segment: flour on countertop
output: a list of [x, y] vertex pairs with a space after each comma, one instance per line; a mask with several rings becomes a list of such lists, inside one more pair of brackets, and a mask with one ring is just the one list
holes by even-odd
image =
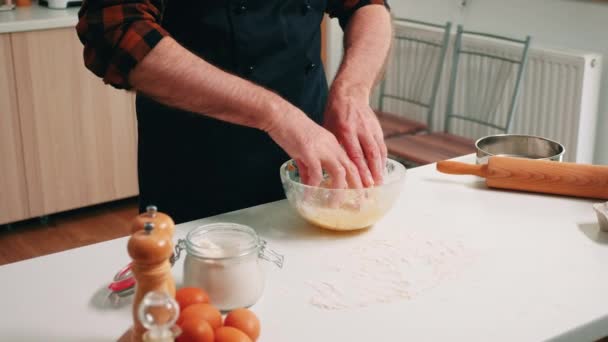
[[394, 239], [376, 239], [359, 243], [347, 251], [328, 251], [329, 255], [324, 255], [325, 264], [318, 271], [320, 275], [318, 279], [306, 281], [311, 291], [310, 303], [319, 308], [333, 310], [353, 308], [410, 299], [437, 286], [447, 279], [461, 272], [472, 261], [474, 254], [458, 241], [447, 241], [410, 234]]

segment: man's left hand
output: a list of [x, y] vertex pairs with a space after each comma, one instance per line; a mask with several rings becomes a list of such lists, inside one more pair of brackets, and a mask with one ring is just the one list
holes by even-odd
[[324, 127], [334, 134], [358, 169], [363, 185], [367, 187], [382, 183], [383, 172], [387, 157], [387, 149], [384, 141], [381, 127], [375, 114], [369, 105], [369, 92], [361, 89], [345, 88], [334, 86], [330, 92], [324, 118]]

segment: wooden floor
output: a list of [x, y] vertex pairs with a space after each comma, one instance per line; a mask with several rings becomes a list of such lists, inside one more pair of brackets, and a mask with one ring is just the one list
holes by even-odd
[[138, 207], [136, 198], [124, 200], [76, 210], [49, 216], [47, 224], [38, 219], [25, 221], [13, 224], [9, 228], [0, 225], [0, 265], [49, 254], [113, 239], [128, 235], [131, 221], [138, 211]]

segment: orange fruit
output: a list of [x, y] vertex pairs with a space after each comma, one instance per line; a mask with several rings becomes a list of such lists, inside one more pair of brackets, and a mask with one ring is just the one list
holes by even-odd
[[220, 311], [211, 304], [203, 303], [196, 303], [198, 304], [193, 304], [185, 308], [181, 313], [177, 321], [177, 324], [180, 325], [180, 323], [190, 319], [190, 318], [201, 319], [205, 320], [211, 325], [214, 330], [222, 326], [222, 317]]
[[181, 323], [180, 327], [183, 332], [177, 337], [176, 342], [214, 342], [215, 336], [214, 331], [210, 324], [206, 321], [202, 319], [191, 318]]
[[215, 331], [215, 338], [214, 342], [252, 342], [252, 340], [243, 332], [237, 329], [232, 327], [227, 327], [225, 326], [220, 328]]
[[193, 304], [202, 303], [209, 303], [209, 297], [207, 293], [203, 290], [199, 288], [190, 287], [186, 287], [180, 289], [176, 291], [176, 295], [175, 298], [178, 303], [180, 307], [180, 311], [182, 311], [187, 307]]
[[251, 311], [247, 309], [241, 308], [243, 309], [236, 309], [232, 311], [227, 315], [223, 325], [236, 328], [245, 333], [252, 341], [256, 341], [260, 334], [260, 322], [256, 315]]

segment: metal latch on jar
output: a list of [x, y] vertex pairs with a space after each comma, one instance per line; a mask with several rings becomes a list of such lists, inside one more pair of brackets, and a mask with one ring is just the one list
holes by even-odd
[[[274, 263], [277, 267], [282, 268], [284, 264], [284, 256], [271, 249], [267, 247], [267, 242], [260, 239], [260, 243], [259, 248], [258, 257], [264, 260]], [[178, 239], [178, 243], [175, 245], [175, 249], [170, 261], [172, 265], [180, 258], [182, 251], [186, 249], [186, 239]]]
[[179, 260], [182, 251], [186, 249], [186, 240], [184, 239], [178, 239], [178, 241], [174, 248], [174, 252], [172, 256], [171, 256], [169, 260], [172, 266], [174, 265], [177, 260]]
[[277, 267], [282, 268], [284, 264], [284, 256], [271, 249], [267, 247], [267, 242], [264, 240], [260, 240], [260, 248], [258, 256], [262, 259], [274, 263]]

